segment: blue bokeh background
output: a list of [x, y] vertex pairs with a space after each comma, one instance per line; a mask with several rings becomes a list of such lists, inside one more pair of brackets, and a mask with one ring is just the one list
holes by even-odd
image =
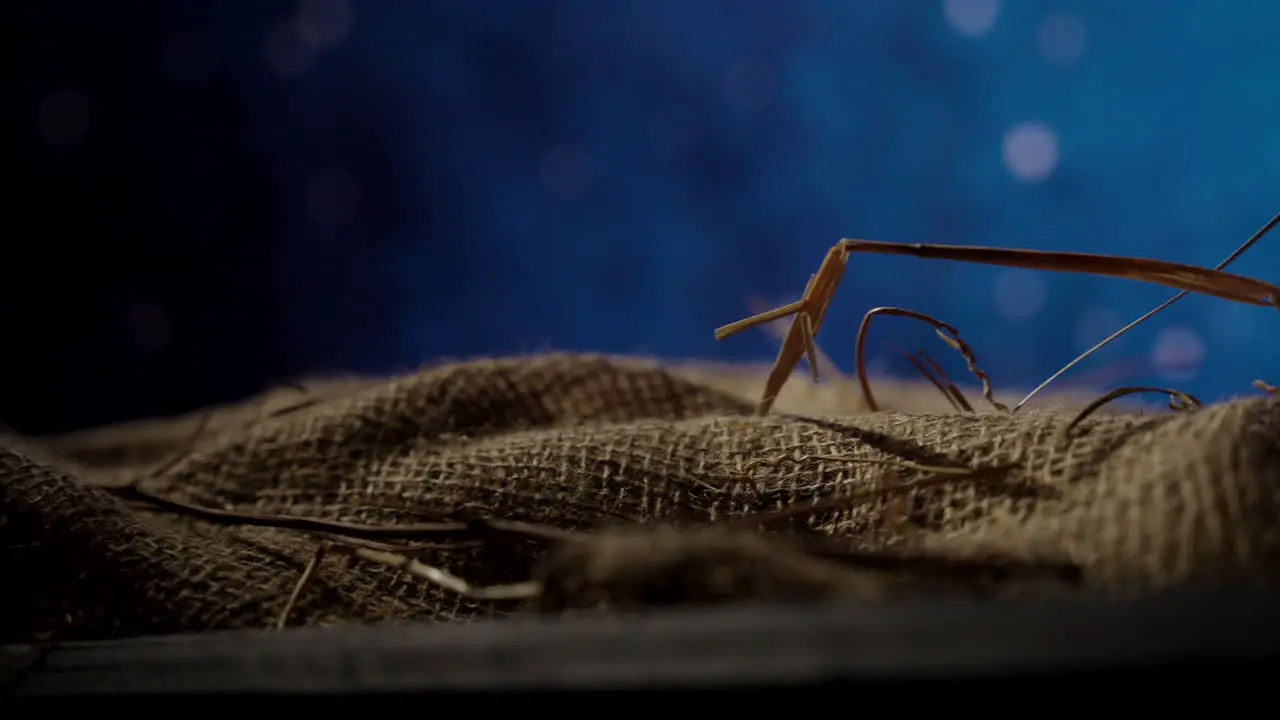
[[[565, 349], [649, 354], [667, 358], [770, 360], [777, 346], [764, 332], [715, 343], [712, 328], [749, 314], [754, 297], [777, 303], [795, 298], [829, 246], [841, 237], [1122, 253], [1213, 266], [1275, 212], [1280, 171], [1280, 91], [1274, 83], [1280, 5], [1237, 0], [1012, 2], [1008, 0], [485, 0], [308, 1], [186, 4], [182, 13], [153, 27], [155, 67], [166, 90], [147, 120], [148, 151], [186, 178], [165, 200], [194, 226], [216, 216], [227, 187], [201, 183], [209, 131], [200, 99], [210, 86], [233, 89], [240, 126], [280, 201], [267, 258], [283, 310], [280, 340], [299, 360], [290, 371], [391, 370], [438, 358]], [[999, 386], [1031, 386], [1089, 345], [1172, 294], [1172, 290], [1121, 281], [880, 256], [855, 257], [819, 343], [847, 369], [857, 322], [870, 306], [896, 305], [933, 314], [959, 327]], [[1280, 378], [1280, 320], [1273, 312], [1192, 296], [1111, 347], [1071, 377], [1104, 384], [1171, 383], [1208, 399], [1247, 392], [1254, 377]], [[890, 318], [875, 330], [875, 368], [898, 374], [909, 370], [879, 343], [934, 344], [929, 331]], [[1232, 269], [1280, 283], [1280, 237], [1261, 243]]]
[[[290, 261], [301, 262], [323, 245], [376, 280], [395, 299], [383, 346], [358, 356], [341, 346], [315, 359], [328, 364], [413, 362], [435, 356], [526, 351], [545, 347], [651, 353], [666, 357], [768, 358], [774, 349], [766, 335], [715, 344], [710, 329], [746, 314], [751, 297], [794, 298], [830, 243], [841, 237], [1125, 253], [1214, 265], [1276, 210], [1280, 147], [1271, 34], [1280, 6], [1239, 2], [952, 2], [683, 0], [373, 3], [351, 7], [323, 0], [301, 5], [300, 25], [329, 33], [333, 49], [310, 52], [302, 34], [294, 47], [236, 41], [240, 5], [214, 41], [255, 97], [262, 142], [279, 154], [277, 182], [298, 188], [298, 211], [287, 228]], [[870, 256], [857, 258], [821, 339], [838, 361], [848, 361], [854, 329], [864, 309], [888, 303], [936, 314], [963, 329], [998, 382], [1029, 385], [1170, 293], [1163, 289], [1104, 279]], [[1239, 391], [1280, 364], [1272, 312], [1191, 297], [1103, 354], [1091, 367], [1120, 363], [1131, 381], [1172, 379], [1209, 396]], [[355, 186], [394, 181], [406, 209], [394, 224], [372, 217], [321, 228], [306, 208], [307, 183], [334, 172]], [[351, 121], [379, 128], [397, 156], [393, 178], [361, 177], [341, 149]], [[1271, 242], [1248, 254], [1237, 270], [1276, 282], [1280, 243]], [[900, 344], [923, 341], [927, 333], [889, 321], [876, 334]], [[329, 348], [331, 327], [299, 325], [305, 344]], [[296, 317], [307, 318], [324, 286], [296, 296]], [[413, 212], [414, 199], [445, 198], [432, 212]]]

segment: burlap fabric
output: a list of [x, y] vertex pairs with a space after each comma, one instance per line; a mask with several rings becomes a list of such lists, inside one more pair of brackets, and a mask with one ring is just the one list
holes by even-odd
[[[1252, 397], [1182, 413], [1094, 415], [1065, 434], [1073, 409], [1025, 410], [1017, 415], [944, 413], [916, 388], [878, 387], [889, 412], [863, 413], [845, 388], [815, 389], [795, 380], [772, 417], [749, 415], [763, 375], [590, 356], [550, 355], [443, 365], [391, 380], [343, 379], [312, 383], [200, 414], [37, 441], [14, 438], [0, 441], [0, 566], [6, 609], [0, 616], [0, 641], [97, 638], [273, 625], [317, 547], [317, 537], [284, 529], [215, 523], [125, 500], [118, 489], [129, 482], [160, 496], [206, 508], [377, 524], [496, 518], [568, 530], [611, 530], [596, 541], [547, 544], [512, 537], [414, 555], [479, 587], [537, 579], [543, 592], [530, 604], [475, 599], [342, 552], [328, 555], [291, 607], [289, 624], [470, 620], [506, 613], [764, 598], [877, 597], [927, 588], [944, 567], [1068, 567], [1084, 585], [1119, 592], [1197, 581], [1272, 576], [1280, 553], [1280, 397]], [[769, 538], [726, 526], [737, 519], [921, 479], [928, 472], [858, 460], [893, 460], [945, 467], [1010, 468], [996, 476], [956, 479], [807, 515]], [[803, 531], [816, 531], [855, 558], [819, 551]]]

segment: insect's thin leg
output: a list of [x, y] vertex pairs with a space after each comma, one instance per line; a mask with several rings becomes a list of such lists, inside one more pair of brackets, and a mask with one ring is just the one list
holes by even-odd
[[[809, 366], [812, 379], [814, 383], [818, 383], [820, 379], [818, 366], [815, 334], [814, 315], [809, 312], [805, 311], [797, 314], [796, 321], [801, 323], [800, 327], [802, 340], [804, 344], [804, 355]], [[817, 276], [816, 274], [811, 274], [806, 284], [802, 298], [809, 296]]]
[[728, 324], [716, 329], [715, 336], [717, 340], [722, 340], [737, 333], [793, 315], [803, 310], [806, 304], [803, 299], [784, 306], [771, 310]]
[[820, 379], [817, 357], [813, 316], [806, 312], [798, 315], [795, 321], [800, 323], [801, 330], [804, 346], [805, 356], [810, 369], [810, 374], [813, 382], [818, 383]]

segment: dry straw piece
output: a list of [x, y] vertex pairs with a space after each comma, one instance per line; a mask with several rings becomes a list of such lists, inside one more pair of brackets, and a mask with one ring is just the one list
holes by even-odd
[[[979, 413], [928, 354], [913, 355], [932, 385], [879, 385], [858, 402], [826, 403], [820, 393], [845, 391], [845, 384], [819, 385], [808, 396], [780, 391], [802, 355], [819, 364], [815, 338], [844, 264], [854, 251], [892, 252], [1136, 278], [1255, 304], [1274, 304], [1276, 288], [1254, 280], [1154, 261], [1018, 251], [845, 242], [832, 251], [799, 303], [728, 327], [721, 335], [794, 314], [777, 366], [766, 373], [720, 370], [612, 357], [560, 354], [444, 364], [390, 379], [352, 378], [313, 382], [185, 417], [135, 423], [46, 439], [0, 438], [0, 571], [14, 589], [0, 621], [0, 642], [104, 638], [218, 629], [415, 621], [466, 621], [524, 612], [628, 611], [647, 607], [755, 599], [887, 601], [904, 594], [1054, 592], [1081, 587], [1124, 593], [1184, 583], [1274, 576], [1280, 556], [1280, 502], [1274, 468], [1280, 465], [1280, 395], [1270, 393], [1207, 406], [1173, 389], [1123, 388], [1078, 408], [1018, 411], [998, 404], [974, 354], [950, 325], [906, 310], [879, 310], [931, 323], [977, 376], [994, 411]], [[1169, 394], [1179, 412], [1149, 415], [1098, 410], [1121, 395], [1149, 390]], [[921, 392], [935, 389], [939, 412], [908, 412]], [[784, 412], [764, 413], [776, 398]]]

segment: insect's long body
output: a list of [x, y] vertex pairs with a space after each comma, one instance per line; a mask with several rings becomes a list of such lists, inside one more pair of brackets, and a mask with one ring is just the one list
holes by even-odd
[[845, 239], [837, 245], [847, 255], [854, 252], [901, 255], [1046, 271], [1079, 273], [1141, 281], [1251, 305], [1280, 307], [1280, 288], [1268, 283], [1221, 271], [1159, 260], [1098, 254], [946, 245], [914, 244], [909, 245], [878, 241]]

